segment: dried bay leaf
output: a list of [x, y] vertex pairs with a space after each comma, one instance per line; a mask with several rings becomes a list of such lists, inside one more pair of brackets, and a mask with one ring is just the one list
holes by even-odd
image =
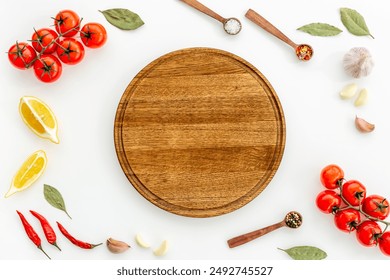
[[326, 258], [327, 256], [326, 252], [316, 247], [310, 246], [297, 246], [288, 249], [284, 249], [278, 248], [278, 249], [287, 253], [292, 259], [297, 260], [321, 260]]
[[143, 20], [141, 19], [139, 15], [127, 9], [120, 8], [117, 8], [113, 9], [109, 9], [102, 11], [100, 11], [104, 16], [109, 23], [118, 28], [124, 30], [134, 30], [138, 28], [144, 24]]
[[65, 203], [63, 198], [60, 192], [55, 188], [49, 185], [45, 184], [44, 185], [44, 196], [47, 202], [54, 207], [65, 212], [68, 216], [70, 218], [71, 218], [66, 209]]
[[312, 23], [305, 25], [298, 28], [297, 30], [299, 30], [314, 36], [335, 36], [341, 33], [343, 31], [338, 28], [329, 24], [325, 23]]
[[344, 25], [351, 34], [358, 36], [366, 36], [368, 35], [374, 38], [371, 34], [362, 15], [355, 10], [347, 8], [340, 8], [340, 12], [341, 20]]

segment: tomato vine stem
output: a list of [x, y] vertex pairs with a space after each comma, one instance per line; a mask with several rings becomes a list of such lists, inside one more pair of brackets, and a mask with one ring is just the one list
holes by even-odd
[[[81, 23], [83, 19], [82, 17], [80, 20], [80, 21], [76, 27], [70, 29], [65, 32], [61, 33], [62, 32], [58, 32], [58, 37], [56, 38], [46, 46], [42, 47], [42, 49], [37, 55], [30, 63], [26, 63], [24, 60], [24, 57], [23, 59], [25, 66], [26, 69], [30, 68], [37, 60], [39, 60], [46, 50], [48, 48], [53, 44], [59, 45], [58, 41], [67, 34], [73, 31], [80, 31]], [[35, 33], [37, 32], [35, 28], [33, 28]], [[59, 26], [59, 24], [57, 21], [57, 25]], [[17, 43], [17, 48], [18, 46], [18, 41]]]
[[339, 194], [342, 200], [347, 206], [343, 208], [338, 209], [340, 210], [347, 209], [355, 209], [368, 219], [377, 222], [379, 222], [385, 225], [385, 227], [382, 234], [385, 232], [390, 225], [390, 222], [385, 221], [371, 216], [362, 210], [361, 205], [361, 198], [359, 198], [359, 204], [358, 206], [354, 206], [349, 203], [344, 197], [342, 194], [342, 184], [338, 184], [339, 186]]

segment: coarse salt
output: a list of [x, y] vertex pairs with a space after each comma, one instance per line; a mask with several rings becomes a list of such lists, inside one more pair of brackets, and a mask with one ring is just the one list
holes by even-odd
[[231, 35], [235, 35], [239, 33], [241, 29], [241, 24], [237, 19], [231, 18], [224, 23], [224, 28], [227, 33]]

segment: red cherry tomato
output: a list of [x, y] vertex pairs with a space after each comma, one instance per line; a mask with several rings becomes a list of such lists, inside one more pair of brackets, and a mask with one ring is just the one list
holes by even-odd
[[57, 54], [60, 60], [64, 63], [72, 65], [79, 63], [84, 57], [85, 51], [83, 46], [80, 42], [75, 39], [71, 38], [65, 38], [59, 42], [57, 50]]
[[346, 182], [345, 182], [342, 187], [342, 195], [346, 201], [352, 205], [353, 206], [357, 206], [365, 199], [366, 195], [366, 189], [363, 184], [356, 180], [350, 180]]
[[35, 59], [36, 59], [37, 55], [33, 47], [26, 43], [22, 42], [19, 43], [17, 42], [9, 49], [8, 54], [8, 58], [11, 64], [15, 67], [23, 70], [29, 68]]
[[42, 55], [34, 64], [34, 72], [37, 78], [42, 81], [46, 83], [48, 83], [56, 81], [61, 75], [62, 71], [62, 67], [61, 63], [58, 59], [58, 58], [52, 55], [48, 54], [46, 55]]
[[382, 220], [384, 220], [389, 214], [389, 202], [384, 197], [377, 195], [370, 195], [365, 198], [362, 203], [362, 210], [367, 214], [372, 217]]
[[378, 242], [380, 234], [381, 236], [382, 231], [381, 227], [375, 221], [367, 220], [363, 222], [357, 227], [356, 234], [357, 240], [364, 246], [370, 247], [376, 245]]
[[77, 13], [71, 10], [63, 10], [58, 13], [54, 19], [54, 23], [56, 31], [60, 34], [65, 37], [72, 37], [76, 35], [78, 33], [80, 25], [80, 18]]
[[331, 164], [322, 169], [320, 177], [321, 182], [323, 186], [329, 189], [333, 189], [337, 188], [341, 184], [342, 180], [344, 177], [344, 173], [342, 169], [338, 166], [337, 165]]
[[341, 210], [336, 213], [334, 217], [334, 221], [337, 228], [341, 230], [341, 231], [348, 232], [348, 233], [354, 231], [361, 220], [359, 211], [356, 210], [351, 208]]
[[37, 52], [45, 54], [49, 54], [55, 52], [57, 46], [55, 42], [58, 38], [58, 34], [53, 30], [48, 28], [41, 28], [43, 29], [35, 30], [35, 31], [32, 36], [32, 45]]
[[390, 256], [390, 232], [388, 231], [389, 232], [384, 232], [382, 236], [379, 239], [379, 247], [383, 254]]
[[82, 41], [86, 47], [93, 48], [98, 48], [104, 45], [107, 39], [107, 34], [106, 30], [101, 24], [97, 23], [88, 23], [84, 25], [80, 31], [80, 36]]
[[341, 197], [334, 191], [330, 190], [326, 190], [319, 193], [316, 199], [316, 204], [317, 206], [322, 212], [327, 214], [332, 213], [336, 213], [340, 206], [342, 201]]

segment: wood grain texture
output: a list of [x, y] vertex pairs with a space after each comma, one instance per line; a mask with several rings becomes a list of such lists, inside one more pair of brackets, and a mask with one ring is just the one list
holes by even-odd
[[164, 55], [148, 65], [134, 78], [126, 89], [118, 106], [114, 128], [114, 139], [118, 158], [124, 172], [137, 191], [156, 206], [175, 214], [193, 217], [209, 217], [224, 214], [240, 208], [255, 198], [268, 184], [274, 175], [281, 161], [285, 144], [285, 122], [281, 105], [272, 87], [262, 74], [250, 64], [239, 57], [224, 51], [206, 48], [191, 48], [177, 51]]

